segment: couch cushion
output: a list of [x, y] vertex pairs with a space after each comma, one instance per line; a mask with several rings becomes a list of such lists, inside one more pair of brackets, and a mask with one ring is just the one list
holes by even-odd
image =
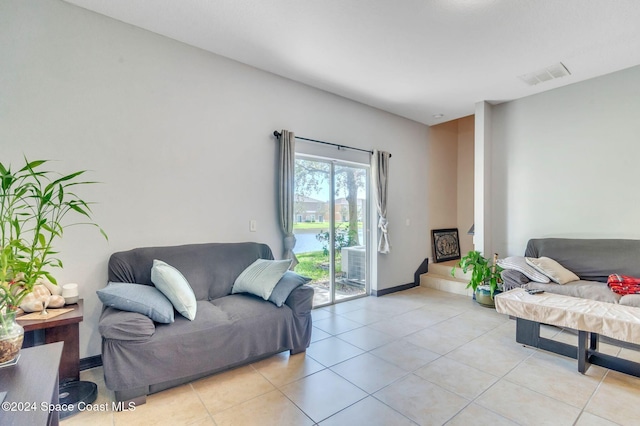
[[553, 282], [546, 284], [544, 283], [530, 282], [526, 285], [528, 289], [541, 289], [547, 292], [588, 299], [612, 303], [619, 303], [621, 296], [611, 291], [605, 283], [592, 281], [578, 280], [561, 285]]
[[622, 305], [631, 306], [640, 308], [640, 294], [629, 294], [621, 297], [619, 303]]
[[172, 324], [158, 324], [156, 328], [156, 335], [154, 340], [161, 340], [167, 338], [173, 338], [170, 336], [184, 336], [187, 334], [209, 331], [211, 337], [216, 336], [216, 339], [223, 339], [217, 334], [221, 328], [229, 326], [231, 322], [228, 314], [218, 308], [207, 301], [198, 301], [198, 314], [193, 321], [187, 319], [183, 317], [177, 316], [176, 321]]
[[154, 260], [151, 275], [151, 280], [160, 291], [169, 299], [176, 310], [189, 320], [195, 319], [197, 310], [196, 299], [194, 293], [185, 277], [181, 274], [179, 270], [164, 262], [159, 260]]
[[261, 297], [265, 300], [268, 300], [273, 290], [281, 278], [291, 265], [291, 260], [273, 260], [257, 259], [242, 272], [235, 281], [232, 290], [232, 294], [241, 293], [245, 292]]
[[230, 320], [238, 325], [242, 324], [247, 325], [255, 322], [266, 325], [270, 322], [274, 325], [289, 317], [292, 313], [290, 308], [280, 309], [273, 304], [266, 302], [260, 297], [248, 294], [237, 294], [224, 297], [210, 302], [214, 306], [220, 309], [227, 314]]
[[145, 315], [154, 321], [161, 323], [170, 323], [174, 322], [174, 307], [164, 294], [154, 287], [145, 285], [126, 283], [109, 283], [106, 287], [96, 292], [100, 300], [105, 306], [109, 306], [120, 310], [139, 313]]

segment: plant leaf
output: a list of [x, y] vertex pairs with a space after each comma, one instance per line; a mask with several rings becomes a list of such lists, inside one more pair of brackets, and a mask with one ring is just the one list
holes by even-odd
[[38, 236], [38, 240], [42, 248], [46, 247], [46, 241], [45, 236], [41, 233], [39, 233]]
[[57, 285], [57, 281], [49, 272], [45, 271], [43, 271], [43, 273], [48, 280], [52, 283]]
[[37, 161], [27, 162], [27, 164], [19, 171], [21, 172], [29, 170], [30, 171], [34, 171], [32, 170], [47, 162], [47, 160], [35, 160]]
[[84, 210], [76, 204], [69, 204], [69, 207], [75, 211], [85, 216], [90, 217], [90, 215]]

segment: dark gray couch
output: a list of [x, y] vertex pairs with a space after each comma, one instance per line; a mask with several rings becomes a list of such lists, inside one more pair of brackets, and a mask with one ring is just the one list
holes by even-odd
[[519, 287], [525, 284], [530, 288], [542, 289], [547, 292], [613, 303], [618, 303], [626, 305], [640, 307], [640, 295], [628, 295], [622, 296], [610, 290], [606, 283], [609, 274], [617, 274], [640, 277], [640, 240], [614, 239], [585, 239], [544, 238], [529, 240], [525, 253], [525, 257], [549, 257], [579, 276], [580, 280], [560, 285], [553, 282], [547, 284], [530, 281], [519, 272], [508, 270], [501, 272], [506, 289]]
[[137, 248], [129, 251], [114, 253], [109, 260], [108, 281], [152, 285], [150, 276], [153, 260], [162, 260], [180, 270], [193, 289], [197, 300], [197, 315], [193, 322], [176, 313], [174, 324], [157, 324], [145, 315], [105, 307], [100, 319], [99, 330], [102, 336], [102, 356], [106, 386], [115, 392], [116, 400], [144, 403], [147, 395], [286, 350], [296, 353], [304, 351], [309, 346], [312, 326], [311, 314], [313, 291], [309, 286], [298, 287], [290, 295], [282, 307], [248, 294], [231, 294], [233, 283], [243, 270], [257, 259], [274, 259], [268, 245], [254, 243], [213, 243], [166, 247]]

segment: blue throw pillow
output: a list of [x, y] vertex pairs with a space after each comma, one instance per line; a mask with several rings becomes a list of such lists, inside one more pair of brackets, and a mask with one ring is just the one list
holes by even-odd
[[296, 288], [311, 281], [311, 279], [300, 275], [292, 271], [286, 271], [273, 290], [268, 300], [280, 307], [284, 304], [290, 293]]
[[114, 283], [110, 282], [106, 287], [96, 292], [99, 298], [104, 305], [125, 311], [136, 312], [147, 316], [157, 323], [170, 323], [174, 322], [174, 309], [172, 304], [159, 290], [152, 286], [147, 285], [124, 283]]

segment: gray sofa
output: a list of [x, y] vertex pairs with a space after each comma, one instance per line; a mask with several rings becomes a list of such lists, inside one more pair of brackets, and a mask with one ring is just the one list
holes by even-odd
[[141, 314], [105, 307], [100, 318], [99, 329], [102, 339], [102, 356], [106, 386], [115, 392], [116, 400], [144, 403], [147, 395], [280, 352], [288, 350], [293, 354], [304, 351], [309, 346], [312, 326], [311, 314], [313, 289], [304, 285], [293, 290], [282, 307], [249, 294], [230, 294], [235, 280], [245, 268], [258, 259], [274, 259], [268, 245], [256, 243], [211, 243], [168, 247], [150, 247], [115, 253], [109, 258], [108, 277], [110, 282], [133, 283], [151, 285], [151, 267], [154, 259], [162, 260], [181, 271], [193, 289], [197, 302], [197, 316], [192, 322], [177, 313], [174, 323], [160, 324]]
[[607, 279], [610, 274], [618, 274], [636, 277], [640, 277], [640, 240], [614, 239], [585, 239], [544, 238], [529, 240], [525, 253], [525, 257], [548, 257], [558, 262], [565, 268], [575, 273], [581, 279], [561, 285], [553, 282], [547, 284], [531, 281], [521, 273], [513, 270], [506, 270], [502, 272], [504, 284], [506, 290], [526, 284], [528, 288], [541, 289], [547, 292], [631, 306], [640, 307], [640, 295], [634, 294], [622, 296], [610, 290], [607, 284]]

